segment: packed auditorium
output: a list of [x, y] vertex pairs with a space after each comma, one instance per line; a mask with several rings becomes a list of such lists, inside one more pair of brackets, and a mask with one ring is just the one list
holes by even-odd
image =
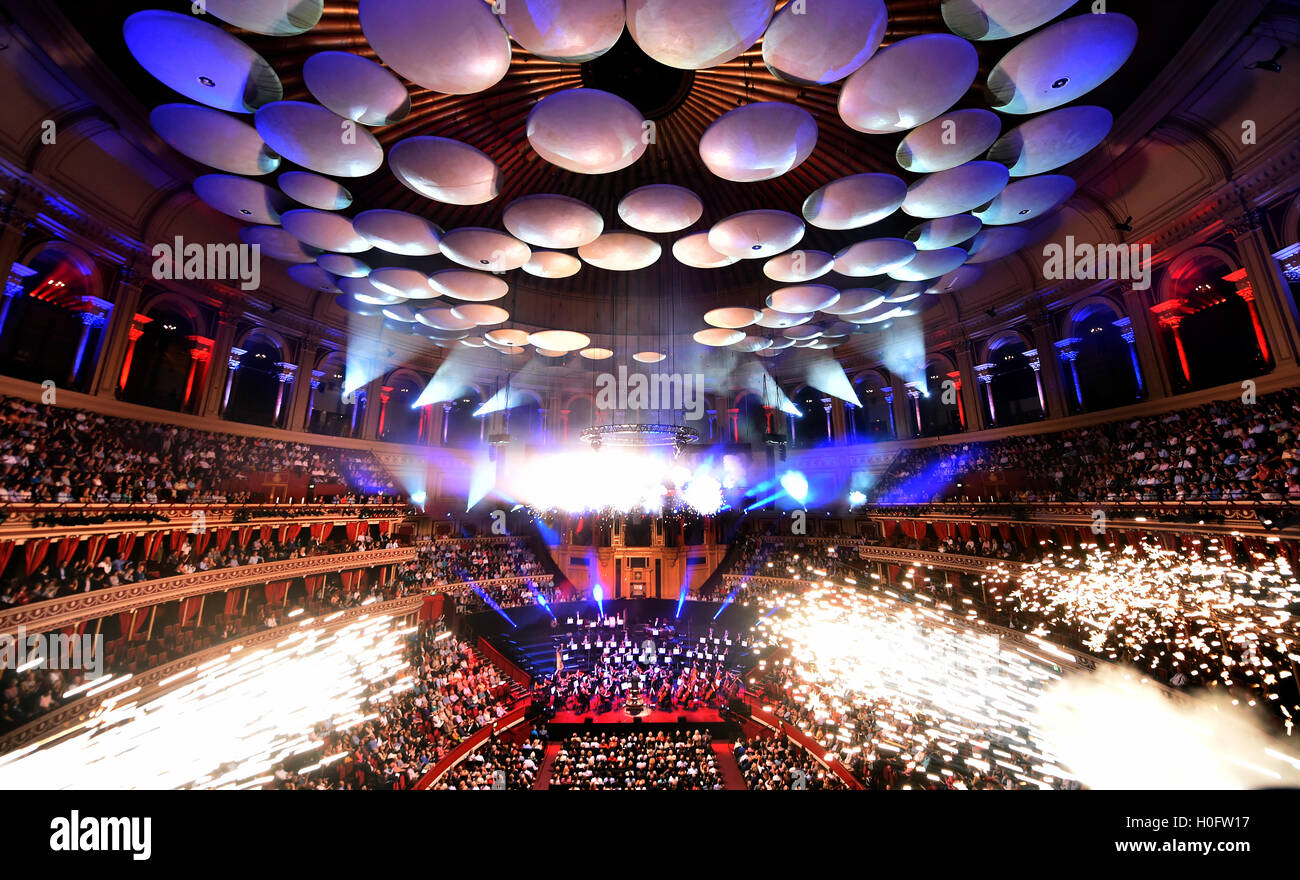
[[1292, 0], [343, 0], [217, 0], [139, 3], [0, 0], [0, 270], [0, 789], [39, 792], [153, 790], [1236, 791], [1300, 788], [1300, 112], [1300, 5]]

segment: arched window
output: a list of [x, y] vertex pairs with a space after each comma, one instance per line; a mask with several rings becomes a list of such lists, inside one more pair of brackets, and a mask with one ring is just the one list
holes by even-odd
[[517, 447], [521, 447], [542, 442], [542, 419], [540, 402], [535, 395], [528, 392], [512, 391], [511, 401], [512, 405], [505, 413], [505, 431], [510, 435], [512, 444]]
[[855, 442], [893, 439], [896, 435], [892, 405], [892, 387], [879, 373], [873, 371], [864, 374], [856, 379], [853, 386], [860, 402], [859, 406], [848, 405], [847, 421]]
[[475, 413], [482, 403], [481, 396], [477, 390], [467, 389], [463, 394], [449, 402], [451, 408], [444, 413], [446, 445], [458, 447], [469, 447], [481, 442], [484, 429], [482, 419], [475, 417]]
[[145, 313], [151, 320], [143, 326], [132, 350], [127, 382], [121, 396], [129, 402], [177, 411], [193, 411], [201, 395], [195, 387], [200, 364], [194, 357], [195, 341], [191, 338], [196, 332], [190, 320], [178, 310], [168, 305], [159, 305]]
[[791, 444], [797, 448], [807, 448], [826, 443], [830, 437], [829, 413], [827, 409], [829, 402], [829, 396], [810, 386], [805, 386], [798, 390], [791, 400], [802, 415], [798, 418], [791, 416]]
[[919, 418], [919, 436], [938, 436], [958, 433], [964, 430], [962, 422], [962, 405], [960, 392], [956, 384], [946, 386], [947, 382], [957, 383], [958, 379], [949, 374], [955, 372], [954, 367], [945, 360], [939, 359], [927, 364], [925, 372], [925, 387], [919, 390], [919, 395], [911, 395], [913, 411]]
[[736, 399], [731, 408], [737, 409], [734, 429], [730, 420], [731, 414], [718, 413], [717, 430], [721, 442], [747, 444], [754, 450], [762, 450], [766, 441], [766, 435], [769, 431], [781, 434], [780, 429], [782, 414], [774, 409], [771, 414], [772, 423], [769, 429], [769, 413], [763, 406], [761, 398], [756, 394], [747, 392]]
[[[1072, 372], [1069, 362], [1061, 363], [1067, 397], [1074, 403], [1074, 408], [1086, 411], [1096, 411], [1131, 404], [1140, 396], [1130, 345], [1125, 340], [1120, 316], [1115, 309], [1104, 303], [1094, 303], [1077, 312], [1073, 321], [1073, 336], [1079, 340], [1077, 344], [1078, 355]], [[1078, 377], [1078, 393], [1072, 388], [1076, 372]], [[1076, 397], [1082, 394], [1081, 408]]]
[[313, 433], [339, 437], [352, 436], [353, 412], [356, 402], [344, 398], [345, 361], [341, 355], [329, 355], [312, 375], [313, 389], [308, 420], [308, 430]]
[[389, 397], [382, 411], [379, 439], [403, 443], [419, 443], [422, 439], [422, 433], [428, 426], [428, 413], [422, 408], [416, 409], [412, 406], [423, 392], [424, 382], [416, 375], [406, 370], [399, 370], [391, 375], [385, 384], [383, 393]]
[[1265, 372], [1268, 367], [1255, 326], [1257, 315], [1251, 315], [1254, 303], [1240, 296], [1236, 283], [1226, 280], [1236, 269], [1226, 261], [1232, 258], [1215, 248], [1197, 248], [1172, 262], [1164, 289], [1167, 299], [1157, 308], [1162, 308], [1173, 302], [1177, 307], [1161, 314], [1161, 322], [1167, 333], [1170, 374], [1181, 389], [1195, 389], [1233, 382]]
[[1022, 337], [1013, 332], [993, 338], [989, 343], [988, 362], [982, 370], [977, 370], [977, 393], [990, 425], [1007, 426], [1038, 420], [1044, 418], [1036, 372], [1031, 368], [1030, 359], [1024, 354], [1029, 348]]
[[284, 371], [280, 364], [284, 359], [280, 348], [272, 340], [254, 334], [240, 346], [245, 350], [232, 382], [230, 395], [226, 403], [225, 419], [263, 426], [273, 426], [280, 423], [277, 416], [287, 409], [292, 386], [279, 380]]
[[10, 273], [17, 283], [6, 287], [0, 313], [0, 372], [33, 382], [52, 380], [61, 386], [86, 387], [93, 372], [95, 357], [106, 329], [106, 304], [94, 297], [94, 267], [89, 259], [68, 246], [55, 242], [44, 246], [24, 264], [14, 264]]

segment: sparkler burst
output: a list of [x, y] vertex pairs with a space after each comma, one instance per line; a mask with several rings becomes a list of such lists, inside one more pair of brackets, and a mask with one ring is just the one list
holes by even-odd
[[1004, 591], [1018, 614], [1031, 616], [1036, 635], [1060, 634], [1072, 629], [1083, 636], [1086, 649], [1114, 660], [1126, 660], [1149, 672], [1186, 676], [1190, 683], [1225, 686], [1250, 693], [1246, 701], [1278, 701], [1283, 694], [1294, 696], [1294, 675], [1300, 627], [1295, 611], [1300, 599], [1300, 586], [1284, 556], [1271, 560], [1257, 553], [1252, 567], [1243, 567], [1213, 541], [1204, 553], [1194, 547], [1176, 552], [1149, 545], [1116, 552], [1090, 545], [1082, 558], [1049, 558], [1014, 574], [999, 568], [993, 579], [1011, 587]]
[[[392, 616], [368, 616], [334, 628], [303, 620], [300, 630], [273, 647], [244, 650], [237, 648], [181, 677], [161, 693], [144, 694], [137, 688], [105, 702], [86, 722], [40, 742], [0, 757], [0, 789], [113, 789], [242, 788], [263, 785], [276, 763], [293, 755], [308, 755], [322, 746], [311, 730], [322, 723], [340, 731], [374, 718], [379, 706], [413, 686], [404, 649], [414, 628], [400, 629]], [[317, 754], [318, 762], [302, 772], [344, 756]]]
[[771, 672], [788, 698], [799, 708], [797, 724], [840, 759], [900, 759], [910, 775], [918, 770], [935, 783], [946, 776], [961, 780], [996, 772], [1022, 786], [1061, 788], [1071, 777], [1044, 743], [1034, 716], [1044, 688], [1074, 666], [1072, 655], [1038, 639], [1028, 648], [971, 629], [947, 608], [918, 596], [914, 603], [885, 588], [866, 593], [827, 581], [804, 592], [787, 594], [780, 612], [761, 618], [756, 628], [769, 647], [780, 649]]

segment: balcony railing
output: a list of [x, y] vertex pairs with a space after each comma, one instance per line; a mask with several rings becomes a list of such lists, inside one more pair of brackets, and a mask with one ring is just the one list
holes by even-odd
[[[140, 503], [66, 503], [15, 503], [0, 505], [0, 512], [6, 517], [0, 524], [0, 540], [24, 540], [32, 538], [90, 537], [128, 532], [145, 532], [181, 528], [192, 530], [199, 524], [206, 528], [299, 524], [305, 525], [356, 520], [363, 511], [368, 522], [400, 521], [407, 516], [407, 503], [287, 503], [263, 502], [244, 504], [190, 502]], [[48, 517], [67, 517], [81, 522], [36, 522]]]
[[192, 573], [77, 594], [0, 611], [0, 634], [15, 634], [19, 626], [31, 633], [52, 631], [109, 615], [229, 589], [304, 576], [407, 562], [416, 558], [416, 550], [413, 546], [349, 553], [314, 556]]

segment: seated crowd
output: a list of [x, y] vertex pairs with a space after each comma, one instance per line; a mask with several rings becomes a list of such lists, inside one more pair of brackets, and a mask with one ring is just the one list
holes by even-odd
[[270, 539], [253, 538], [244, 546], [232, 539], [223, 551], [212, 545], [200, 554], [193, 543], [195, 536], [187, 534], [181, 547], [160, 553], [158, 559], [143, 558], [143, 541], [136, 541], [128, 557], [106, 553], [93, 565], [82, 559], [62, 564], [47, 561], [29, 576], [22, 572], [22, 562], [15, 554], [8, 568], [16, 573], [0, 583], [0, 609], [59, 598], [75, 594], [214, 569], [239, 567], [306, 557], [356, 552], [400, 546], [395, 537], [376, 539], [363, 532], [356, 540], [314, 541], [304, 532], [295, 540], [282, 543], [273, 535]]
[[532, 790], [536, 781], [536, 775], [542, 763], [547, 743], [546, 732], [534, 729], [525, 741], [518, 743], [492, 738], [429, 786], [430, 790]]
[[[311, 740], [321, 746], [295, 759], [293, 764], [276, 767], [268, 787], [290, 789], [404, 789], [412, 787], [466, 737], [504, 715], [519, 696], [497, 667], [481, 659], [466, 641], [444, 637], [440, 626], [430, 626], [411, 640], [409, 673], [415, 686], [373, 707], [380, 717], [341, 731], [322, 726], [311, 732]], [[371, 694], [380, 691], [390, 680], [370, 682]]]
[[847, 788], [843, 781], [800, 747], [780, 737], [757, 737], [737, 741], [733, 748], [736, 762], [750, 790], [842, 790]]
[[574, 735], [564, 741], [555, 759], [549, 786], [553, 789], [602, 790], [720, 790], [724, 788], [709, 737], [698, 730], [677, 729], [672, 731], [619, 735], [598, 730]]
[[[465, 539], [459, 540], [425, 542], [419, 546], [417, 558], [398, 567], [397, 576], [415, 588], [428, 589], [447, 585], [514, 577], [532, 578], [545, 574], [545, 570], [523, 539], [504, 541], [479, 541]], [[488, 593], [502, 606], [534, 604], [534, 588], [526, 583], [506, 586], [494, 585]]]
[[[1238, 399], [1208, 403], [1195, 408], [1051, 433], [1028, 434], [989, 442], [950, 444], [901, 451], [869, 493], [872, 503], [896, 504], [925, 503], [979, 496], [1007, 501], [1263, 501], [1300, 500], [1300, 442], [1294, 418], [1300, 403], [1300, 389], [1292, 388], [1260, 396], [1251, 404]], [[959, 486], [973, 475], [992, 475], [995, 479], [975, 489]]]
[[[368, 453], [351, 457], [348, 467], [343, 466], [341, 449], [201, 430], [101, 415], [90, 411], [34, 403], [15, 398], [0, 398], [0, 502], [158, 503], [163, 502], [240, 503], [252, 499], [239, 481], [244, 475], [266, 473], [297, 476], [318, 484], [352, 486], [358, 491], [374, 494], [396, 492], [382, 465]], [[349, 477], [354, 475], [371, 481], [359, 486]]]

